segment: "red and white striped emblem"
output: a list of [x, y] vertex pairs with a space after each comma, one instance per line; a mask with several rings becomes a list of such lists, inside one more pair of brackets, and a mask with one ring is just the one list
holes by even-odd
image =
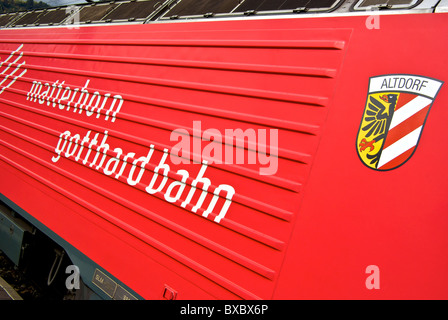
[[361, 160], [372, 169], [381, 170], [389, 170], [394, 169], [406, 162], [413, 154], [418, 144], [431, 106], [443, 83], [441, 81], [425, 77], [410, 75], [387, 75], [370, 78], [369, 93], [363, 119], [358, 134], [357, 149]]

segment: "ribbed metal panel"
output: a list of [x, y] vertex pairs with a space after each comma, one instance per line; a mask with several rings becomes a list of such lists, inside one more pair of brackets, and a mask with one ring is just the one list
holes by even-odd
[[[126, 28], [119, 30], [90, 28], [81, 31], [69, 30], [56, 36], [51, 32], [30, 33], [23, 31], [15, 32], [14, 37], [2, 36], [1, 62], [15, 49], [23, 55], [12, 67], [27, 71], [1, 95], [0, 126], [1, 161], [37, 181], [47, 191], [76, 205], [82, 218], [115, 232], [122, 231], [124, 241], [171, 269], [186, 268], [207, 280], [201, 286], [214, 293], [219, 286], [227, 291], [220, 297], [268, 298], [272, 292], [292, 227], [291, 222], [299, 209], [302, 187], [306, 182], [346, 45], [346, 32], [299, 30], [239, 30], [237, 39], [234, 32], [217, 29], [213, 32], [194, 30], [180, 34], [169, 30], [139, 33]], [[210, 128], [222, 132], [222, 140], [231, 141], [236, 145], [223, 145], [224, 153], [242, 150], [246, 159], [261, 147], [225, 134], [228, 128], [246, 130], [266, 130], [269, 139], [275, 129], [278, 134], [278, 170], [269, 175], [260, 175], [261, 164], [235, 163], [209, 163], [204, 174], [211, 181], [206, 204], [197, 210], [192, 209], [199, 196], [197, 191], [192, 203], [183, 208], [179, 205], [187, 197], [201, 166], [192, 162], [198, 155], [194, 149], [185, 154], [190, 164], [171, 165], [167, 175], [170, 184], [181, 179], [176, 169], [190, 172], [182, 198], [175, 203], [165, 201], [166, 190], [150, 195], [145, 189], [166, 149], [171, 150], [175, 143], [169, 137], [175, 129], [191, 134], [191, 143], [197, 143]], [[84, 164], [73, 156], [63, 156], [55, 163], [51, 161], [61, 133], [67, 130], [84, 136], [88, 130], [98, 135], [92, 150], [98, 148], [107, 135], [107, 143], [111, 148], [104, 153], [108, 160], [115, 156], [112, 148], [119, 147], [126, 153], [133, 152], [128, 159], [129, 163], [147, 154], [150, 145], [154, 145], [154, 156], [146, 166], [145, 180], [131, 187], [126, 180], [126, 171], [119, 177], [102, 174], [105, 164], [99, 167]], [[97, 92], [100, 97], [121, 95], [124, 102], [119, 113], [111, 117], [103, 111], [96, 117], [76, 112], [73, 104], [49, 98], [29, 97], [33, 81], [39, 81], [48, 87], [59, 84], [80, 90], [84, 85], [90, 93]], [[218, 212], [203, 216], [214, 190], [221, 184], [234, 185], [235, 191], [228, 213], [218, 224], [215, 220]], [[55, 231], [63, 235], [65, 227], [56, 223]], [[220, 194], [219, 204], [226, 199]]]

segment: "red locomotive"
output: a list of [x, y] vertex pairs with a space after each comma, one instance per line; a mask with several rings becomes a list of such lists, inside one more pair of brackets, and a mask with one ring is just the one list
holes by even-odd
[[0, 183], [1, 211], [0, 248], [19, 266], [39, 269], [50, 286], [71, 287], [77, 298], [133, 299], [448, 299], [448, 177], [445, 164], [448, 154], [444, 140], [448, 116], [447, 65], [448, 2], [431, 0], [175, 1], [136, 0], [97, 3], [1, 14], [0, 19]]

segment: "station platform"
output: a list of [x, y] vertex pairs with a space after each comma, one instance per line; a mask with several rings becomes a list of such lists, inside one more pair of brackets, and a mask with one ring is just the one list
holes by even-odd
[[0, 300], [23, 300], [20, 296], [4, 279], [0, 277]]

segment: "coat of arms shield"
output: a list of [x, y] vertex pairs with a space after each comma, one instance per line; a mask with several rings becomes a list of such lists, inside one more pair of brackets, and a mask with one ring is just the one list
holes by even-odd
[[395, 169], [405, 163], [414, 153], [416, 149], [432, 104], [444, 82], [438, 80], [422, 76], [399, 74], [393, 75], [383, 75], [370, 78], [369, 87], [365, 109], [358, 132], [356, 145], [358, 154], [362, 162], [371, 169], [383, 171]]

